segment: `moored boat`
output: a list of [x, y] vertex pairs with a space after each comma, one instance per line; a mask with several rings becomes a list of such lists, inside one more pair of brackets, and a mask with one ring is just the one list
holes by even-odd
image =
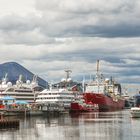
[[70, 70], [66, 70], [66, 79], [62, 79], [60, 83], [52, 85], [53, 84], [50, 84], [50, 88], [49, 89], [45, 89], [37, 95], [36, 99], [36, 103], [38, 104], [42, 104], [44, 108], [45, 111], [51, 110], [55, 110], [60, 109], [61, 111], [62, 106], [67, 110], [71, 109], [70, 108], [71, 101], [72, 102], [73, 102], [77, 93], [79, 93], [79, 91], [77, 91], [78, 83], [72, 81], [72, 80], [69, 76]]
[[[12, 97], [16, 99], [16, 100], [20, 100], [24, 101], [23, 100], [28, 102], [30, 103], [34, 103], [35, 101], [35, 99], [38, 93], [43, 90], [43, 87], [40, 87], [38, 84], [37, 78], [36, 74], [33, 78], [32, 82], [30, 82], [30, 80], [25, 81], [27, 82], [23, 82], [22, 78], [23, 79], [22, 75], [20, 75], [18, 80], [17, 80], [15, 85], [12, 85], [12, 83], [8, 82], [7, 85], [6, 89], [5, 87], [4, 90], [1, 90], [1, 96], [7, 96], [7, 95]], [[3, 82], [3, 86], [4, 84], [5, 83], [7, 82]]]
[[84, 98], [86, 103], [92, 102], [92, 103], [97, 105], [99, 107], [99, 111], [109, 111], [123, 109], [124, 107], [125, 101], [123, 97], [122, 98], [121, 85], [114, 80], [113, 80], [112, 76], [110, 79], [105, 79], [104, 75], [99, 72], [99, 59], [97, 62], [97, 71], [96, 76], [94, 81], [91, 81], [88, 85], [87, 83], [86, 89], [84, 93]]
[[138, 95], [137, 93], [134, 97], [134, 107], [131, 108], [131, 117], [134, 118], [140, 118], [140, 91]]
[[134, 118], [140, 118], [140, 107], [132, 107], [131, 110], [131, 117]]

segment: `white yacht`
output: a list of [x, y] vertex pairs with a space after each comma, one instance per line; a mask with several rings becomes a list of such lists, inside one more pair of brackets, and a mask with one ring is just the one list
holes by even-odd
[[20, 75], [18, 80], [17, 80], [15, 85], [8, 86], [5, 90], [1, 91], [1, 96], [8, 96], [6, 95], [13, 97], [17, 100], [23, 100], [28, 102], [31, 103], [35, 102], [36, 95], [41, 91], [43, 90], [43, 88], [39, 86], [37, 80], [37, 76], [34, 76], [32, 82], [29, 81], [31, 80], [28, 80], [24, 83], [22, 80], [22, 75]]
[[76, 86], [70, 86], [70, 83], [72, 83], [72, 81], [70, 77], [69, 78], [69, 73], [72, 71], [68, 70], [64, 72], [68, 73], [67, 74], [66, 79], [62, 79], [60, 83], [59, 82], [59, 86], [55, 87], [50, 86], [50, 88], [49, 89], [45, 89], [37, 95], [36, 102], [36, 103], [40, 104], [44, 104], [49, 106], [53, 104], [53, 105], [57, 104], [58, 105], [63, 105], [65, 109], [66, 108], [70, 108], [70, 104], [75, 100], [75, 97], [78, 91], [74, 91], [73, 88], [74, 87]]
[[131, 117], [134, 118], [140, 118], [140, 107], [132, 107], [131, 110]]
[[69, 108], [72, 101], [74, 101], [75, 95], [73, 92], [74, 91], [70, 91], [67, 89], [60, 88], [58, 89], [46, 89], [39, 93], [36, 99], [36, 102], [40, 104], [49, 104], [47, 105], [52, 104], [60, 104], [64, 105], [65, 108]]

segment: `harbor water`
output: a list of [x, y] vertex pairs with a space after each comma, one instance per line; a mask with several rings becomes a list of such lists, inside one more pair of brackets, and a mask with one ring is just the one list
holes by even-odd
[[24, 116], [16, 118], [17, 117], [9, 117], [6, 119], [18, 119], [20, 120], [20, 124], [19, 128], [13, 129], [4, 129], [0, 130], [0, 140], [140, 140], [140, 118], [135, 119], [130, 117], [130, 110], [124, 110], [122, 111], [108, 112], [76, 113], [70, 113], [72, 114], [67, 113], [59, 115], [43, 116], [38, 116], [26, 117]]

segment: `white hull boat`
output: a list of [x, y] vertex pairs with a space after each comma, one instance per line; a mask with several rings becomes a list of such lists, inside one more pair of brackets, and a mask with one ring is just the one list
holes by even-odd
[[140, 107], [132, 107], [131, 110], [131, 117], [134, 118], [140, 118]]

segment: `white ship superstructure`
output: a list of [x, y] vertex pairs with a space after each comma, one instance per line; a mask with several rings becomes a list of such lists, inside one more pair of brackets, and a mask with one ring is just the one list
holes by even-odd
[[36, 95], [41, 91], [43, 90], [43, 88], [39, 86], [37, 80], [37, 76], [35, 76], [34, 75], [33, 80], [31, 83], [30, 80], [27, 80], [25, 84], [22, 80], [22, 76], [20, 75], [18, 80], [17, 81], [15, 85], [12, 85], [6, 88], [5, 90], [1, 92], [1, 96], [8, 96], [6, 95], [13, 97], [17, 100], [23, 100], [28, 102], [31, 103], [35, 102]]
[[50, 86], [50, 89], [45, 89], [41, 92], [38, 95], [36, 99], [36, 102], [40, 104], [49, 104], [47, 105], [54, 104], [60, 104], [64, 106], [66, 108], [70, 108], [71, 101], [72, 103], [75, 99], [76, 94], [72, 89], [72, 87], [70, 87], [70, 83], [72, 83], [72, 81], [70, 77], [69, 78], [69, 73], [72, 71], [68, 70], [67, 70], [65, 71], [67, 75], [66, 74], [66, 79], [62, 79], [61, 82], [60, 82], [58, 87], [54, 87]]
[[36, 99], [36, 102], [42, 104], [59, 104], [64, 105], [65, 108], [69, 108], [72, 101], [74, 101], [75, 95], [73, 92], [74, 91], [70, 91], [67, 89], [60, 88], [58, 89], [46, 89], [39, 93]]

